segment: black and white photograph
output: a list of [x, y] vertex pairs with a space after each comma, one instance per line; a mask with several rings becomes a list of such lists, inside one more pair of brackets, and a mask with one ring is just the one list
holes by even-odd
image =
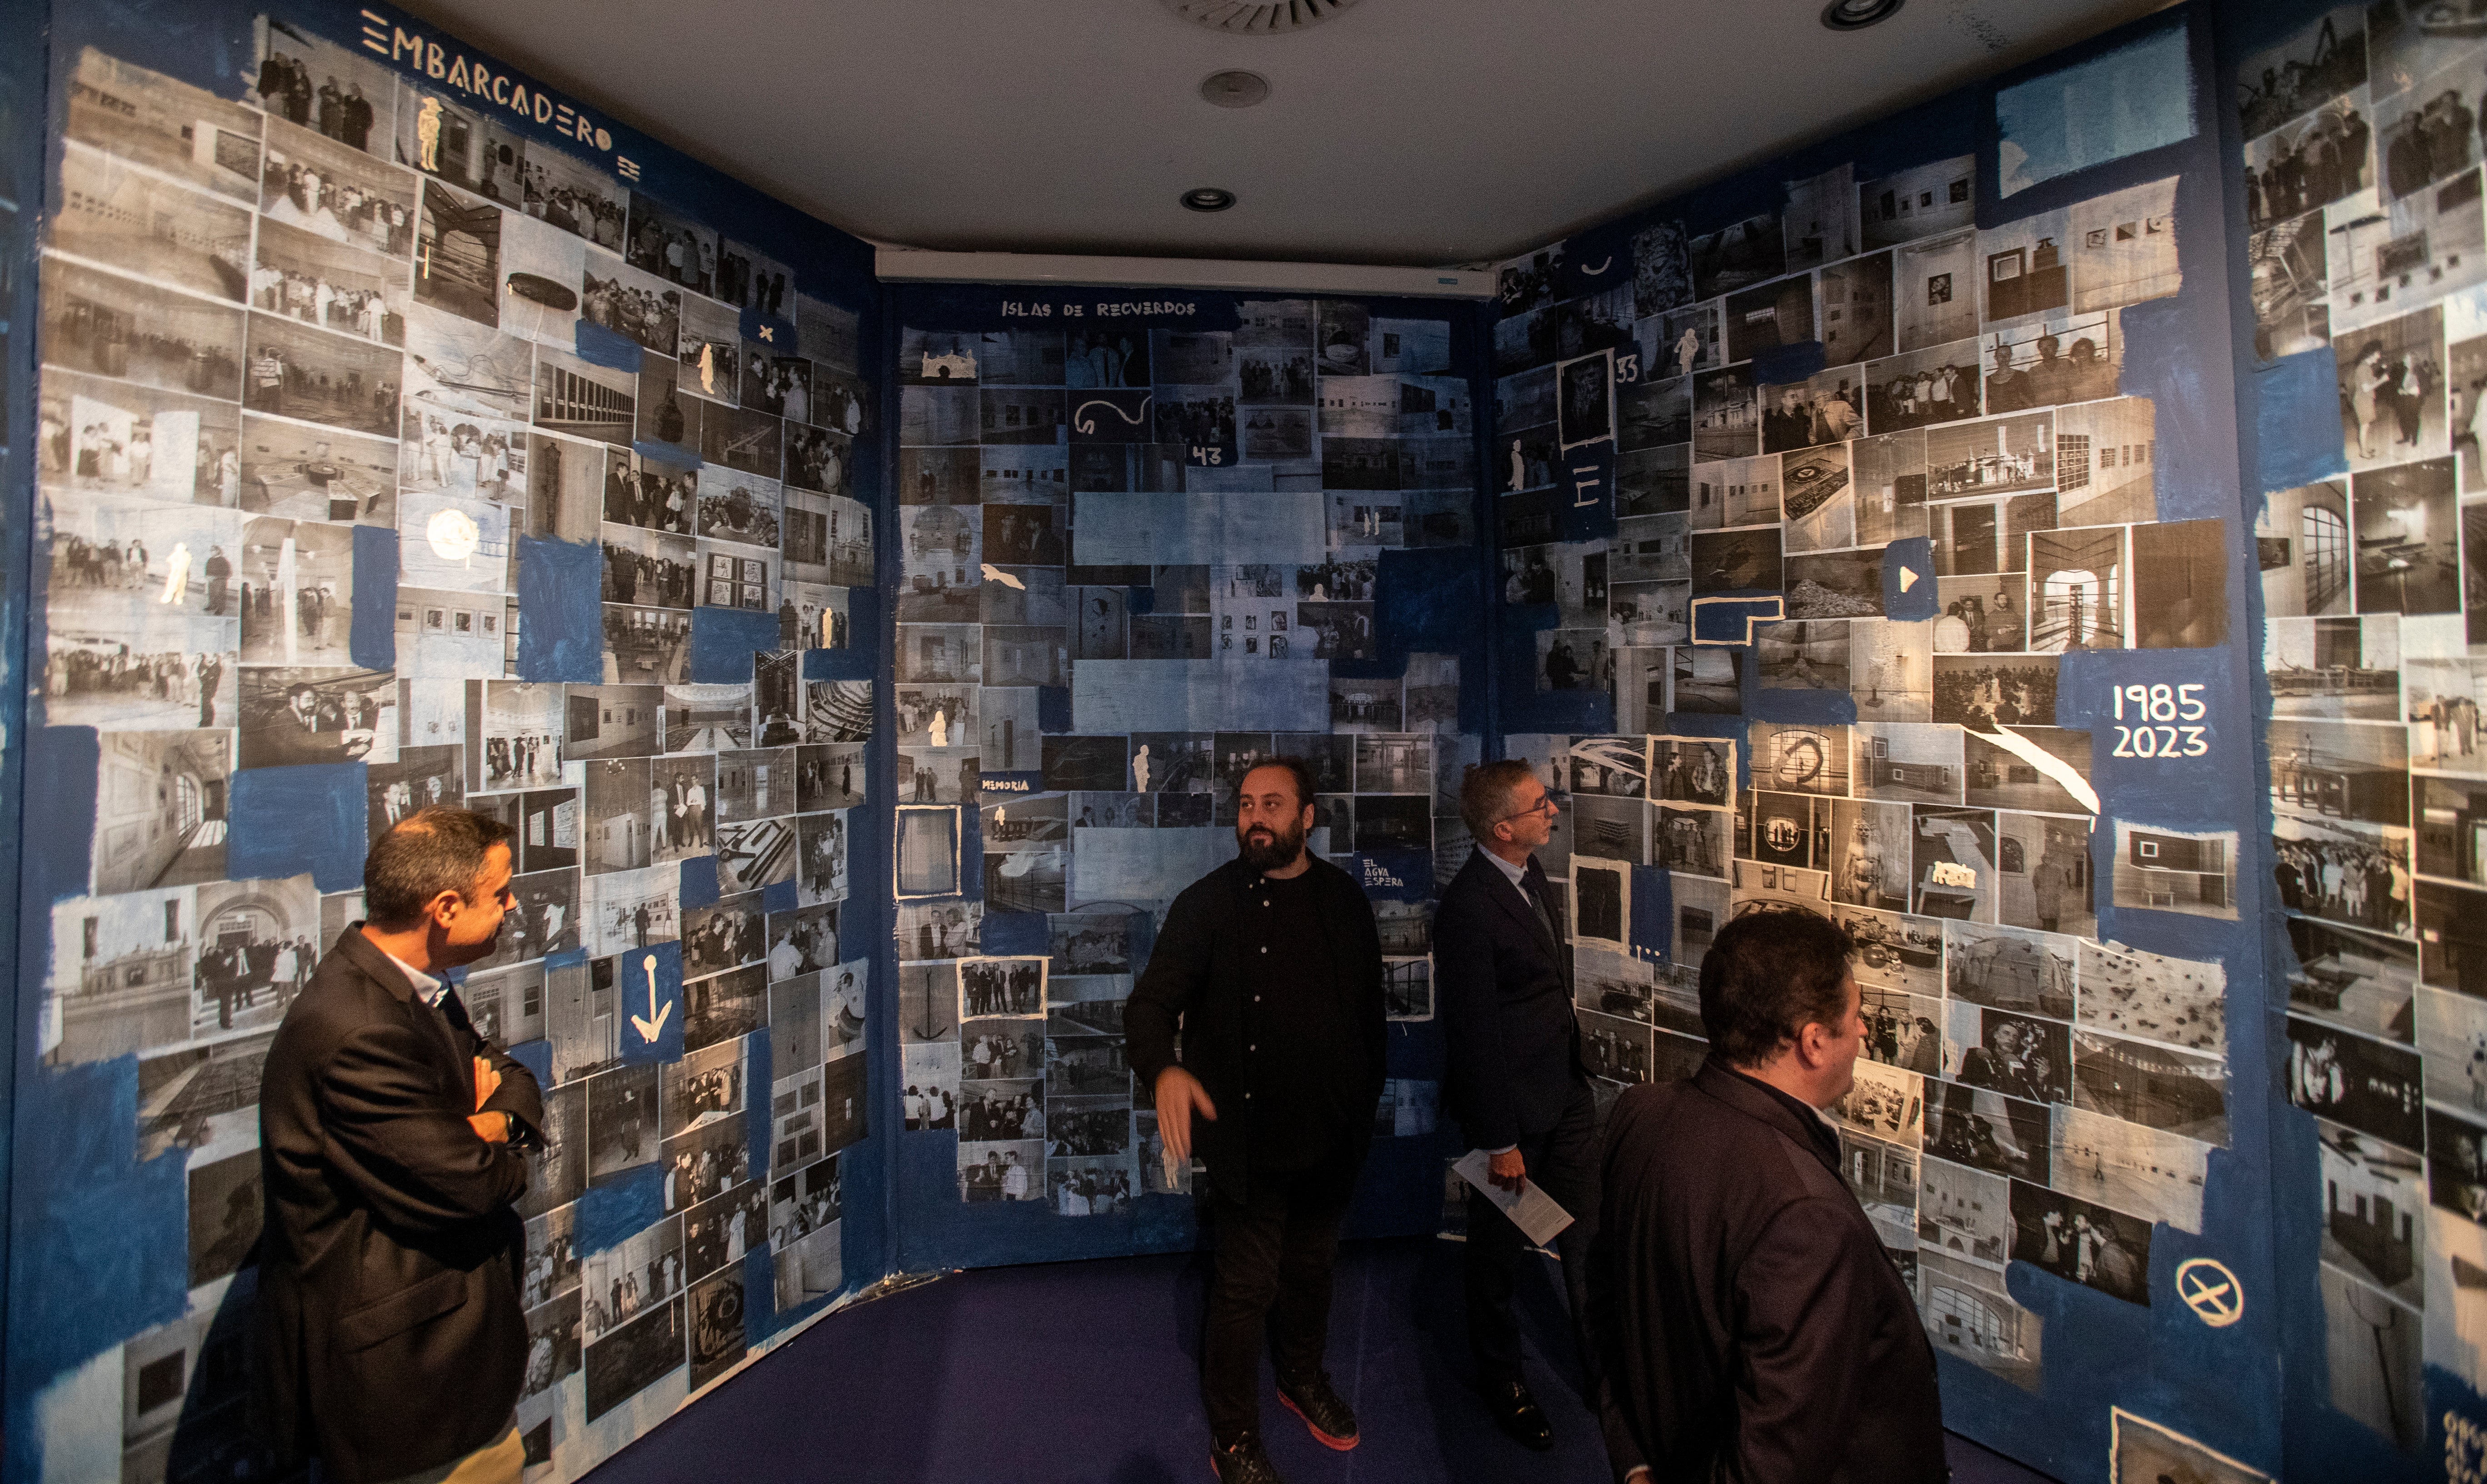
[[1047, 975], [1049, 960], [1043, 957], [964, 958], [958, 967], [959, 1011], [962, 1020], [995, 1016], [1041, 1017], [1045, 1014]]
[[2356, 474], [2351, 481], [2351, 518], [2355, 546], [2356, 606], [2358, 613], [2417, 615], [2455, 613], [2461, 606], [2454, 459], [2439, 457]]
[[66, 261], [46, 262], [42, 274], [42, 352], [45, 364], [159, 388], [238, 401], [242, 396], [243, 312], [238, 304], [227, 305]]
[[2292, 1014], [2287, 1018], [2290, 1101], [2325, 1118], [2411, 1150], [2423, 1147], [2424, 1132], [2421, 1116], [2425, 1086], [2418, 1050], [2363, 1037]]
[[105, 151], [71, 142], [61, 151], [59, 206], [48, 220], [51, 250], [210, 298], [239, 303], [254, 286], [245, 249], [253, 226], [247, 206], [200, 193], [129, 164]]
[[2050, 1111], [2047, 1105], [2018, 1100], [1992, 1089], [1972, 1088], [1951, 1081], [1922, 1080], [1926, 1102], [1924, 1149], [1928, 1155], [2019, 1180], [2043, 1183], [2050, 1171]]
[[238, 669], [233, 622], [137, 613], [131, 621], [71, 622], [64, 615], [49, 625], [42, 689], [42, 719], [52, 726], [92, 726], [103, 729], [179, 729], [230, 725], [237, 714]]
[[2010, 1253], [2014, 1259], [2134, 1304], [2147, 1306], [2151, 1225], [2147, 1222], [2017, 1179], [2011, 1186], [2011, 1212], [2016, 1233]]
[[[625, 1065], [598, 1075], [587, 1083], [587, 1131], [590, 1184], [600, 1183], [631, 1167], [655, 1162], [661, 1135], [658, 1123], [658, 1068], [653, 1065]], [[590, 1259], [590, 1281], [594, 1280], [594, 1260]]]

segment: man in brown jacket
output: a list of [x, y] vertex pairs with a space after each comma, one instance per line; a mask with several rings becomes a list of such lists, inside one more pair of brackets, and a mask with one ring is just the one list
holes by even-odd
[[445, 972], [490, 955], [511, 899], [510, 828], [464, 810], [430, 809], [400, 822], [374, 844], [364, 867], [368, 921], [349, 925], [290, 1008], [265, 1058], [260, 1103], [265, 1200], [253, 1417], [284, 1461], [317, 1456], [337, 1483], [517, 1484], [524, 1454], [512, 1419], [529, 1347], [517, 1273], [523, 1225], [512, 1207], [527, 1188], [525, 1146], [538, 1140], [545, 1113], [534, 1075], [477, 1032]]

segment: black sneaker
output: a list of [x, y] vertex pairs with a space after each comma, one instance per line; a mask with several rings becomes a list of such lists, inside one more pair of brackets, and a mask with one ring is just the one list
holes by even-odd
[[1358, 1441], [1357, 1421], [1350, 1406], [1336, 1393], [1325, 1372], [1318, 1372], [1299, 1382], [1279, 1381], [1278, 1391], [1283, 1405], [1302, 1418], [1314, 1439], [1330, 1449], [1343, 1451], [1355, 1448]]
[[1213, 1467], [1220, 1484], [1282, 1484], [1280, 1477], [1266, 1453], [1257, 1432], [1247, 1431], [1230, 1447], [1221, 1447], [1213, 1443]]

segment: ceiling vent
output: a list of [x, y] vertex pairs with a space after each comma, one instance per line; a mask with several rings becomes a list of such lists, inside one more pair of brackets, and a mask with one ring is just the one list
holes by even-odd
[[1352, 7], [1357, 0], [1160, 0], [1168, 10], [1201, 27], [1230, 35], [1271, 36], [1300, 32], [1327, 20]]

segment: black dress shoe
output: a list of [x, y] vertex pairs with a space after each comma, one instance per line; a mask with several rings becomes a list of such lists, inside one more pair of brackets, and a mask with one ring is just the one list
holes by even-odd
[[1280, 1477], [1267, 1454], [1257, 1432], [1247, 1431], [1230, 1447], [1220, 1447], [1213, 1443], [1213, 1466], [1220, 1484], [1282, 1484]]
[[1487, 1408], [1498, 1426], [1516, 1441], [1534, 1450], [1542, 1452], [1551, 1450], [1554, 1442], [1551, 1424], [1524, 1383], [1519, 1382], [1488, 1383], [1484, 1388]]
[[1341, 1451], [1353, 1449], [1358, 1441], [1357, 1422], [1351, 1407], [1336, 1393], [1326, 1374], [1318, 1372], [1299, 1383], [1281, 1379], [1277, 1386], [1282, 1404], [1304, 1420], [1313, 1438], [1330, 1449]]

